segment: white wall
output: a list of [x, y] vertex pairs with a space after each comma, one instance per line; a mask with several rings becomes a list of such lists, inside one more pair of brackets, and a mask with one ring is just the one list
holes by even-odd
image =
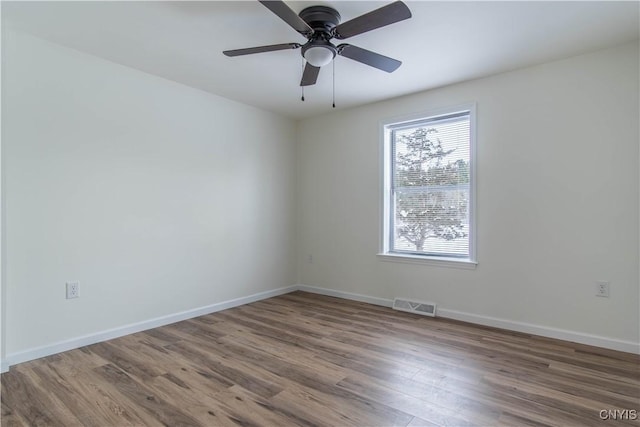
[[[8, 359], [13, 354], [171, 314], [295, 284], [294, 123], [288, 119], [118, 65], [20, 33], [6, 31], [2, 48], [2, 134], [6, 219], [6, 350]], [[65, 300], [65, 281], [80, 281], [80, 299]]]
[[[303, 121], [298, 125], [299, 280], [306, 285], [386, 299], [402, 296], [436, 302], [450, 315], [457, 314], [490, 324], [527, 328], [553, 336], [588, 338], [623, 349], [638, 349], [639, 335], [639, 164], [638, 47], [636, 43], [353, 109]], [[376, 257], [379, 247], [379, 205], [380, 201], [379, 122], [392, 117], [477, 102], [478, 265], [475, 271], [381, 261]], [[596, 280], [611, 281], [611, 298], [594, 296]]]

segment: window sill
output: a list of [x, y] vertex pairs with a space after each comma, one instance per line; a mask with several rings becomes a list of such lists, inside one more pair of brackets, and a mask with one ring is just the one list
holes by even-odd
[[441, 267], [465, 269], [475, 269], [477, 265], [477, 262], [466, 259], [448, 258], [439, 258], [405, 254], [387, 253], [380, 253], [376, 255], [381, 261], [390, 262], [395, 262], [415, 264], [431, 265]]

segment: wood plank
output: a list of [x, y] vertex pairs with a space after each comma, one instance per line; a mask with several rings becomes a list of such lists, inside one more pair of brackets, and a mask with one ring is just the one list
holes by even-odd
[[61, 363], [49, 362], [44, 360], [32, 368], [33, 373], [37, 375], [47, 393], [54, 395], [75, 415], [83, 426], [105, 426], [105, 420], [109, 420], [109, 425], [117, 425], [128, 426], [139, 425], [149, 421], [134, 415], [137, 411], [133, 408], [123, 399], [119, 402], [106, 392], [95, 385], [95, 379], [89, 379], [83, 370], [72, 376], [66, 375], [66, 370], [60, 370]]
[[234, 386], [216, 395], [216, 399], [219, 400], [225, 409], [235, 421], [240, 419], [243, 425], [262, 425], [283, 426], [293, 424], [300, 426], [310, 426], [319, 425], [308, 418], [302, 416], [298, 413], [290, 410], [288, 403], [284, 405], [279, 405], [272, 399], [265, 399], [239, 386]]
[[33, 371], [27, 368], [25, 373], [20, 369], [16, 369], [2, 375], [2, 398], [6, 406], [12, 413], [16, 413], [30, 426], [80, 426], [81, 424], [77, 417], [66, 408], [51, 394], [40, 388], [33, 378]]
[[5, 404], [4, 399], [1, 404], [0, 421], [0, 425], [7, 427], [26, 427], [27, 423], [21, 416], [7, 405]]
[[179, 389], [180, 395], [180, 408], [199, 421], [200, 425], [231, 426], [236, 426], [239, 424], [250, 424], [243, 417], [225, 405], [217, 398], [218, 394], [229, 388], [214, 389], [200, 386], [199, 384], [200, 376], [195, 376], [187, 377], [170, 374], [165, 374], [144, 383], [156, 396], [166, 401], [175, 401], [175, 394]]
[[150, 364], [146, 358], [128, 349], [125, 345], [128, 340], [121, 340], [119, 345], [114, 345], [108, 342], [98, 343], [89, 347], [91, 351], [99, 355], [124, 371], [141, 379], [147, 379], [155, 377], [164, 373], [164, 372], [156, 363]]
[[248, 390], [251, 390], [258, 395], [268, 398], [278, 394], [282, 389], [281, 387], [252, 374], [228, 361], [222, 359], [183, 343], [176, 343], [166, 347], [171, 351], [180, 354], [184, 357], [194, 361], [203, 369], [211, 371], [213, 376], [231, 385], [236, 383]]
[[169, 426], [196, 426], [201, 424], [198, 421], [168, 401], [157, 397], [148, 387], [142, 385], [136, 381], [124, 371], [114, 365], [109, 364], [94, 369], [94, 371], [100, 375], [120, 392], [140, 408], [146, 411], [163, 424]]

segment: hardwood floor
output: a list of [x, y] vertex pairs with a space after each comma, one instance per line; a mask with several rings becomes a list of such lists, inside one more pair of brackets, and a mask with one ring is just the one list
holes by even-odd
[[[2, 375], [2, 426], [102, 426], [156, 425], [249, 426], [257, 425], [346, 426], [464, 426], [468, 425], [567, 426], [640, 425], [640, 393], [640, 356], [446, 320], [418, 316], [371, 305], [301, 292], [297, 292], [13, 366], [9, 372]], [[600, 410], [609, 410], [619, 420], [601, 420]]]

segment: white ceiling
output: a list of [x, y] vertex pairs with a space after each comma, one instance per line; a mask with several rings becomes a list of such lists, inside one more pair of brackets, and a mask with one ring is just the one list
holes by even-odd
[[[295, 118], [304, 118], [331, 110], [332, 66], [322, 68], [317, 84], [305, 90], [306, 102], [300, 102], [300, 82], [302, 63], [299, 49], [228, 58], [222, 54], [222, 50], [292, 42], [304, 43], [305, 39], [257, 1], [145, 2], [12, 2], [2, 1], [3, 24], [96, 56], [219, 95]], [[396, 72], [389, 74], [342, 57], [336, 58], [336, 102], [338, 108], [350, 107], [583, 53], [639, 39], [639, 2], [499, 2], [405, 1], [414, 15], [411, 19], [350, 38], [345, 42], [401, 60], [403, 64]], [[346, 21], [390, 2], [358, 1], [287, 1], [288, 5], [297, 12], [308, 6], [318, 4], [335, 7]]]

